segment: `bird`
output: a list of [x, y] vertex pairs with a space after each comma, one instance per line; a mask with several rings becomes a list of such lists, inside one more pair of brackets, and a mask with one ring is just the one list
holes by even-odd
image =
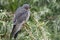
[[13, 24], [12, 33], [11, 31], [10, 37], [13, 37], [14, 39], [17, 38], [18, 34], [18, 32], [22, 29], [23, 25], [24, 24], [29, 20], [30, 14], [30, 5], [28, 4], [24, 4], [24, 5], [18, 8], [17, 9], [14, 13]]

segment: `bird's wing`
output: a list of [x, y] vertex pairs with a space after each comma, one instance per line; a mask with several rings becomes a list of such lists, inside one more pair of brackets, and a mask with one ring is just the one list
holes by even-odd
[[21, 29], [22, 25], [25, 21], [28, 15], [28, 12], [26, 11], [21, 11], [21, 13], [17, 13], [15, 14], [14, 23], [17, 23], [15, 24], [14, 25], [12, 30], [12, 34], [13, 36]]
[[28, 15], [28, 12], [26, 10], [22, 9], [20, 9], [19, 13], [17, 9], [17, 11], [14, 16], [14, 23], [21, 23], [24, 19], [25, 21]]

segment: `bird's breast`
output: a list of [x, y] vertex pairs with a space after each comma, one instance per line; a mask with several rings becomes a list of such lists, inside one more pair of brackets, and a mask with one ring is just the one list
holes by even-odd
[[27, 22], [30, 16], [30, 11], [28, 11], [28, 15], [26, 20]]

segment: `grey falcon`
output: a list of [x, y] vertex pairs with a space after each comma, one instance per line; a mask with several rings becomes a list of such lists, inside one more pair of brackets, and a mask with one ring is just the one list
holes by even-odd
[[25, 4], [21, 7], [17, 8], [17, 9], [14, 14], [13, 25], [13, 27], [10, 37], [12, 37], [16, 38], [18, 33], [21, 29], [23, 24], [27, 22], [30, 16], [30, 12], [29, 8], [30, 10], [30, 5], [29, 4]]

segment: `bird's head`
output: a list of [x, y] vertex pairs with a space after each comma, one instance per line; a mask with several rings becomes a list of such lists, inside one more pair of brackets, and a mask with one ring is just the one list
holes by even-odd
[[27, 10], [31, 8], [30, 7], [29, 4], [24, 4], [23, 7], [24, 8]]

